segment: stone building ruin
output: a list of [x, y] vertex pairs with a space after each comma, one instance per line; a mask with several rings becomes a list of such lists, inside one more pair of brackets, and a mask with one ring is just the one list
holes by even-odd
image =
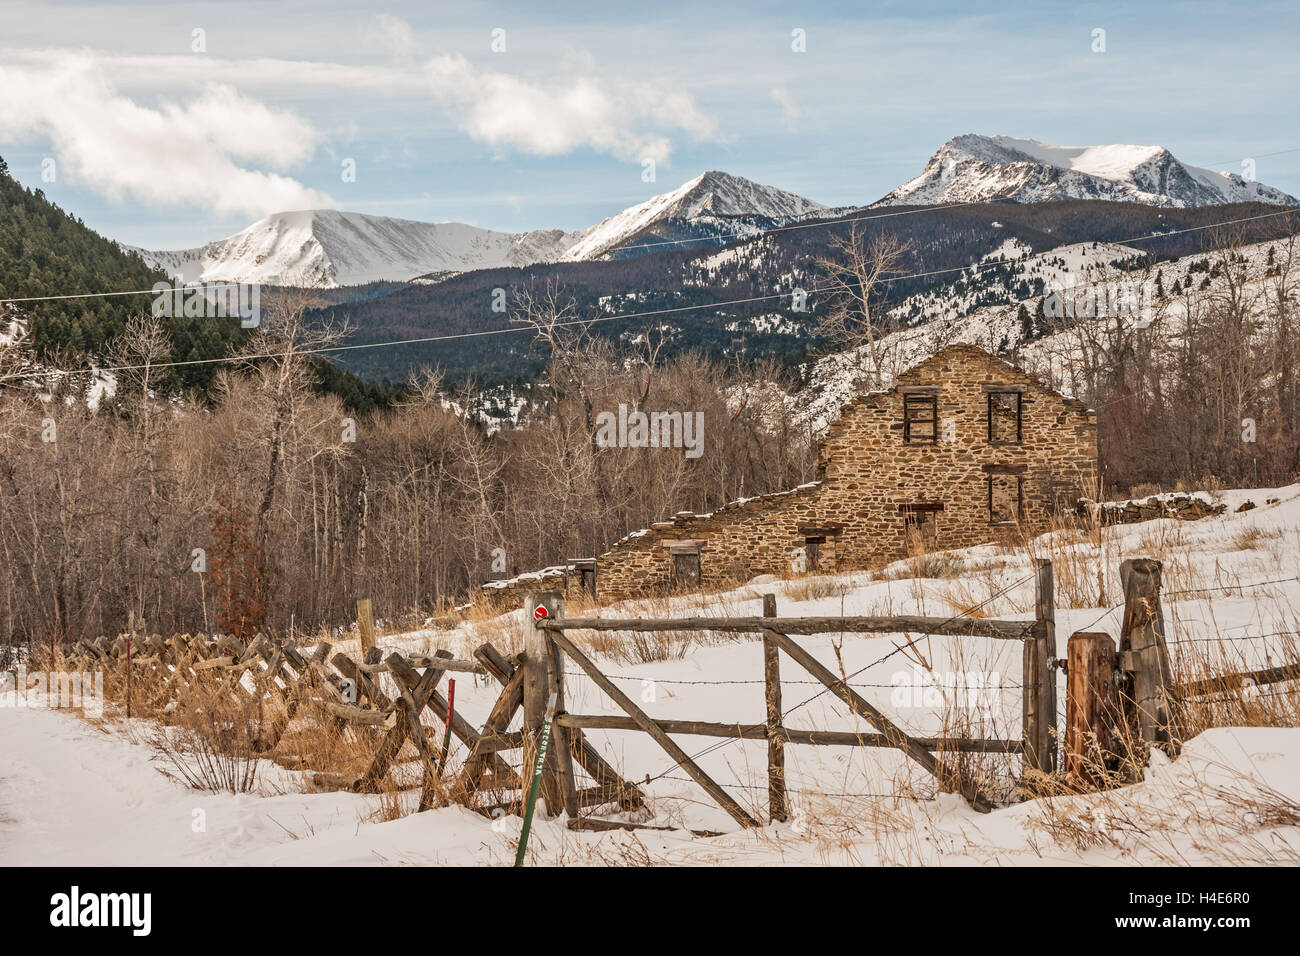
[[681, 513], [621, 539], [604, 554], [486, 585], [484, 593], [500, 595], [549, 588], [584, 589], [606, 601], [676, 590], [721, 588], [763, 574], [876, 568], [918, 552], [962, 548], [1015, 536], [1020, 527], [1043, 528], [1057, 512], [1073, 512], [1080, 497], [1095, 495], [1098, 455], [1097, 416], [1081, 402], [1060, 395], [1017, 367], [973, 345], [955, 343], [899, 375], [888, 389], [860, 396], [845, 405], [819, 445], [816, 481], [791, 490], [733, 502], [710, 514]]

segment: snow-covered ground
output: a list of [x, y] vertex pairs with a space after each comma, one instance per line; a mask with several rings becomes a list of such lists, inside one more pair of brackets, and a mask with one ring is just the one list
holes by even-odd
[[[1218, 727], [1193, 739], [1176, 762], [1157, 755], [1144, 782], [1111, 792], [1010, 803], [980, 815], [952, 795], [935, 795], [931, 779], [890, 750], [789, 745], [786, 751], [792, 820], [744, 832], [642, 732], [590, 731], [587, 736], [628, 779], [646, 784], [655, 825], [721, 831], [722, 837], [694, 837], [685, 829], [595, 833], [569, 831], [557, 821], [538, 821], [531, 846], [538, 863], [793, 864], [877, 862], [982, 865], [1300, 862], [1300, 728]], [[381, 822], [378, 798], [344, 793], [303, 793], [303, 776], [267, 763], [256, 795], [199, 794], [161, 776], [147, 746], [116, 716], [99, 725], [65, 712], [0, 706], [0, 864], [504, 864], [512, 858], [519, 822], [514, 816], [492, 821], [462, 808], [446, 808]], [[986, 546], [955, 553], [943, 577], [914, 578], [904, 563], [878, 572], [753, 581], [727, 593], [602, 608], [602, 615], [667, 614], [751, 615], [759, 613], [762, 592], [775, 592], [782, 615], [972, 613], [1001, 618], [1032, 617], [1031, 556], [1050, 556], [1057, 570], [1057, 631], [1062, 655], [1068, 635], [1081, 629], [1116, 634], [1121, 623], [1115, 569], [1125, 557], [1154, 556], [1165, 562], [1165, 625], [1177, 667], [1184, 657], [1211, 661], [1217, 672], [1292, 662], [1300, 609], [1294, 557], [1300, 550], [1300, 484], [1283, 488], [1222, 493], [1226, 514], [1192, 523], [1163, 520], [1106, 529], [1102, 552], [1104, 594], [1098, 594], [1096, 543], [1066, 531], [1036, 539], [1029, 550]], [[937, 735], [952, 719], [966, 721], [968, 734], [1014, 739], [1020, 735], [1020, 654], [1011, 643], [966, 637], [928, 638], [908, 648], [902, 635], [829, 635], [798, 640], [910, 732]], [[762, 645], [751, 637], [669, 639], [659, 654], [604, 642], [587, 645], [604, 671], [656, 718], [755, 723], [764, 721]], [[680, 744], [749, 811], [766, 818], [766, 743], [679, 736]], [[870, 731], [787, 658], [782, 663], [784, 706], [789, 727]], [[505, 650], [524, 625], [518, 612], [445, 631], [436, 642], [461, 656], [486, 639]], [[486, 680], [459, 675], [456, 704], [472, 724], [481, 725], [497, 693]], [[569, 712], [613, 715], [619, 711], [574, 667], [567, 686]], [[1265, 687], [1293, 716], [1299, 692], [1291, 684]], [[380, 639], [383, 646], [426, 652], [428, 638], [405, 642]]]

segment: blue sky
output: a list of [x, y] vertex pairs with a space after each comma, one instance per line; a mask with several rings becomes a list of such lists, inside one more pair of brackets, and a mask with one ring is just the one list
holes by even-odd
[[[941, 142], [963, 132], [998, 133], [1064, 144], [1160, 143], [1186, 162], [1241, 172], [1241, 159], [1255, 158], [1258, 180], [1300, 195], [1300, 59], [1294, 55], [1300, 12], [1296, 4], [964, 4], [569, 3], [555, 10], [540, 4], [40, 3], [0, 2], [0, 152], [15, 174], [106, 235], [149, 248], [178, 248], [229, 235], [272, 210], [322, 205], [414, 219], [462, 221], [505, 230], [582, 227], [710, 169], [723, 169], [833, 205], [869, 203], [917, 173]], [[641, 178], [645, 158], [655, 159], [655, 182]], [[804, 30], [806, 52], [792, 50], [793, 30]], [[1105, 30], [1105, 52], [1093, 52], [1095, 29]], [[504, 30], [504, 50], [492, 50], [493, 30]], [[343, 179], [346, 160], [355, 161], [355, 182]]]

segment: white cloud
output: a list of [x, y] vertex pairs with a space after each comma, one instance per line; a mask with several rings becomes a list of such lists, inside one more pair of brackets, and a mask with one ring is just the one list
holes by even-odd
[[414, 56], [416, 44], [414, 31], [407, 22], [398, 17], [386, 13], [377, 15], [375, 31], [382, 45], [390, 51], [395, 61], [401, 63], [409, 62]]
[[279, 173], [246, 168], [240, 162], [260, 163], [277, 170], [289, 169], [310, 159], [320, 137], [311, 125], [297, 116], [245, 97], [230, 85], [210, 82], [186, 103], [162, 100], [157, 107], [145, 106], [119, 92], [89, 52], [37, 56], [24, 61], [10, 56], [0, 67], [0, 140], [48, 139], [61, 175], [117, 200], [135, 200], [150, 204], [201, 206], [222, 214], [243, 213], [261, 215], [276, 211], [334, 205], [329, 197]]
[[396, 62], [360, 65], [267, 58], [235, 59], [209, 55], [124, 55], [55, 49], [0, 51], [0, 142], [46, 140], [59, 163], [59, 176], [117, 200], [164, 206], [198, 206], [222, 215], [251, 214], [337, 205], [328, 195], [308, 187], [290, 174], [321, 148], [325, 156], [366, 139], [365, 119], [328, 120], [330, 144], [321, 130], [295, 112], [268, 105], [305, 88], [407, 101], [431, 97], [454, 125], [471, 138], [498, 148], [549, 158], [588, 148], [627, 161], [668, 160], [676, 136], [717, 141], [717, 124], [685, 89], [620, 77], [598, 66], [590, 56], [570, 50], [543, 79], [484, 68], [460, 55], [440, 55], [417, 65], [414, 33], [402, 20], [378, 17], [369, 36], [380, 37]]
[[668, 136], [651, 128], [676, 129], [700, 139], [717, 137], [715, 121], [698, 108], [689, 93], [638, 83], [621, 83], [586, 75], [568, 77], [546, 85], [504, 73], [476, 70], [463, 55], [446, 55], [430, 59], [427, 68], [433, 93], [460, 128], [476, 140], [541, 156], [561, 155], [585, 147], [629, 160], [667, 160], [672, 146]]
[[787, 126], [792, 126], [799, 117], [800, 111], [792, 94], [785, 87], [777, 87], [770, 90], [771, 99], [782, 108], [782, 118]]

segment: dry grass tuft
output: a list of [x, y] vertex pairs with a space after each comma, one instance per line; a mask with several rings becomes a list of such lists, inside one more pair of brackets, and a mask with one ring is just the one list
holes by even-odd
[[159, 769], [166, 776], [181, 782], [193, 789], [213, 793], [246, 793], [255, 790], [259, 764], [259, 742], [261, 731], [256, 704], [250, 700], [240, 700], [218, 689], [192, 688], [180, 697], [175, 727], [158, 726], [147, 735], [146, 740], [153, 752], [153, 758], [163, 764]]

